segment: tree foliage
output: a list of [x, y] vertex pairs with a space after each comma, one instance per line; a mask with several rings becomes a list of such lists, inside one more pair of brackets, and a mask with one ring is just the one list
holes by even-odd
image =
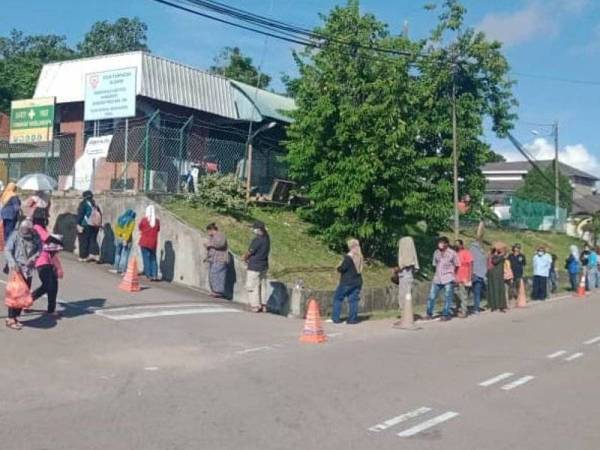
[[137, 17], [131, 18], [121, 17], [113, 23], [106, 21], [98, 21], [91, 27], [90, 31], [86, 33], [82, 41], [76, 46], [80, 57], [88, 57], [133, 51], [148, 51], [147, 40], [147, 25]]
[[[483, 139], [483, 121], [488, 116], [495, 132], [501, 136], [510, 128], [515, 104], [507, 77], [508, 65], [500, 50], [500, 43], [486, 41], [484, 34], [462, 27], [465, 10], [457, 1], [446, 0], [439, 15], [439, 22], [427, 40], [411, 41], [403, 35], [392, 35], [385, 24], [370, 14], [361, 14], [356, 0], [343, 7], [336, 7], [323, 18], [323, 25], [315, 30], [316, 34], [328, 37], [317, 50], [308, 49], [296, 56], [300, 76], [295, 86], [298, 109], [288, 132], [288, 161], [292, 177], [307, 187], [311, 203], [303, 212], [332, 246], [340, 248], [348, 235], [362, 239], [368, 254], [385, 256], [406, 227], [425, 220], [432, 232], [446, 226], [452, 210], [452, 137], [451, 104], [453, 79], [456, 85], [461, 193], [469, 193], [475, 202], [481, 197], [485, 183], [479, 168], [490, 157], [490, 149]], [[399, 56], [371, 50], [375, 47], [408, 52], [411, 56]]]
[[119, 18], [114, 24], [104, 21], [94, 24], [81, 43], [77, 44], [76, 49], [69, 47], [65, 36], [53, 35], [36, 35], [28, 36], [17, 30], [12, 30], [7, 37], [0, 37], [0, 111], [8, 112], [10, 108], [10, 101], [18, 99], [29, 98], [33, 96], [38, 77], [44, 64], [52, 62], [58, 62], [83, 56], [94, 56], [112, 53], [137, 50], [148, 50], [146, 43], [146, 25], [138, 19]]
[[232, 79], [238, 81], [263, 89], [267, 87], [271, 81], [271, 77], [265, 73], [261, 73], [258, 68], [254, 66], [252, 58], [244, 55], [238, 47], [225, 47], [215, 59], [214, 65], [210, 67], [209, 71]]
[[[525, 200], [553, 205], [555, 204], [555, 182], [554, 167], [552, 163], [547, 168], [540, 171], [533, 169], [529, 171], [524, 180], [524, 184], [517, 190], [516, 196]], [[559, 173], [559, 203], [560, 207], [570, 210], [572, 205], [573, 190], [568, 177]]]

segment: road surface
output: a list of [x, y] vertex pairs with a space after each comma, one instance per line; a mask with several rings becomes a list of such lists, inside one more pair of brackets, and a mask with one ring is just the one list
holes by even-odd
[[[413, 332], [391, 329], [391, 321], [368, 321], [355, 326], [326, 324], [329, 341], [321, 346], [298, 343], [302, 322], [271, 315], [242, 313], [235, 305], [213, 302], [199, 293], [166, 285], [156, 285], [136, 295], [117, 291], [118, 279], [99, 267], [67, 261], [60, 296], [65, 317], [57, 322], [33, 312], [22, 319], [28, 327], [19, 332], [0, 329], [0, 443], [5, 450], [260, 449], [355, 449], [596, 450], [600, 448], [600, 429], [596, 423], [600, 402], [600, 294], [593, 294], [584, 299], [567, 298], [503, 314], [483, 314], [477, 318], [423, 324], [423, 330]], [[36, 307], [46, 306], [43, 298]]]

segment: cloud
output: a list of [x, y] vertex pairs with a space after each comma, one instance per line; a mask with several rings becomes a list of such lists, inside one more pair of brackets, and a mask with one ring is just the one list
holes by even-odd
[[560, 32], [560, 19], [567, 15], [578, 15], [588, 6], [589, 0], [547, 0], [543, 2], [539, 0], [529, 0], [522, 9], [509, 13], [491, 13], [486, 15], [476, 27], [479, 31], [484, 31], [489, 38], [503, 42], [507, 46], [512, 46], [541, 37], [556, 37]]
[[[572, 145], [567, 145], [563, 148], [559, 150], [559, 161], [563, 163], [571, 166], [591, 174], [597, 174], [600, 170], [600, 161], [582, 144], [576, 144]], [[547, 160], [554, 159], [555, 151], [554, 144], [545, 138], [537, 138], [531, 143], [524, 145], [525, 149], [537, 160]], [[511, 150], [499, 152], [509, 161], [518, 161], [526, 159], [518, 152]]]

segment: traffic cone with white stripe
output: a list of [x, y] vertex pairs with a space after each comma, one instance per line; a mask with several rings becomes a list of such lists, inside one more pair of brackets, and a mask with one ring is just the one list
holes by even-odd
[[122, 281], [119, 285], [119, 289], [128, 292], [138, 292], [141, 290], [139, 282], [137, 259], [135, 256], [130, 259], [126, 273]]
[[585, 271], [583, 271], [581, 277], [579, 285], [577, 291], [577, 297], [585, 297], [586, 293], [585, 282], [586, 275], [585, 277]]

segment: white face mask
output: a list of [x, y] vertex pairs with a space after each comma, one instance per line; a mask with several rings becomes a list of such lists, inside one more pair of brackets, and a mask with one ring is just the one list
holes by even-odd
[[542, 251], [538, 251], [538, 255], [541, 256], [542, 256], [546, 253]]
[[253, 229], [253, 233], [256, 235], [259, 235], [260, 233], [261, 232], [257, 229]]

